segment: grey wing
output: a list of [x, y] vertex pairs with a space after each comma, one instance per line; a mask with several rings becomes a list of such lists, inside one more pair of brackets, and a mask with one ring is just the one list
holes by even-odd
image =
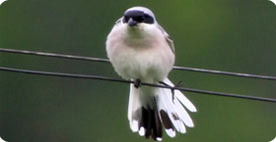
[[163, 33], [165, 38], [173, 53], [175, 53], [175, 50], [173, 41], [167, 32], [159, 25], [158, 26], [158, 27], [162, 32]]

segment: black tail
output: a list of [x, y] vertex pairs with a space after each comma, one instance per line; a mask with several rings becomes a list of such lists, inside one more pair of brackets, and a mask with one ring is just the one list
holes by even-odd
[[[162, 126], [161, 121], [158, 115], [158, 111], [156, 107], [155, 105], [155, 108], [151, 109], [150, 107], [144, 108], [146, 107], [142, 107], [141, 109], [142, 114], [141, 119], [139, 123], [139, 129], [140, 131], [142, 126], [144, 128], [145, 132], [143, 132], [146, 138], [150, 138], [150, 137], [155, 140], [159, 140], [159, 142], [162, 138]], [[143, 135], [142, 133], [141, 135]]]

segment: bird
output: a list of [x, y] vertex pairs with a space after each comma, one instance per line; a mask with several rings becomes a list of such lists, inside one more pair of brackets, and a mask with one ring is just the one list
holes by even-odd
[[151, 138], [157, 141], [162, 141], [163, 128], [169, 137], [175, 137], [177, 132], [184, 134], [187, 127], [194, 128], [194, 123], [187, 111], [196, 112], [197, 110], [193, 103], [178, 90], [172, 90], [164, 88], [151, 87], [143, 85], [141, 85], [143, 82], [175, 87], [174, 85], [168, 78], [169, 73], [172, 69], [175, 61], [175, 51], [173, 41], [168, 34], [158, 23], [152, 11], [145, 7], [139, 6], [135, 6], [126, 10], [121, 18], [116, 21], [111, 31], [108, 35], [106, 41], [106, 49], [107, 55], [116, 73], [124, 79], [132, 81], [135, 83], [130, 84], [130, 88], [128, 110], [128, 117], [130, 128], [133, 132], [137, 133], [141, 136], [145, 136], [147, 138]]
[[0, 0], [0, 7], [5, 1], [7, 0]]
[[5, 141], [4, 141], [0, 136], [0, 142], [7, 142]]
[[274, 5], [276, 5], [276, 0], [268, 0], [272, 2], [273, 2]]

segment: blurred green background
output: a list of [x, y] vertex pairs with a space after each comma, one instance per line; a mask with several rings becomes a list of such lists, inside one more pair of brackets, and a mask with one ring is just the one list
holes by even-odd
[[[60, 53], [106, 58], [105, 47], [105, 40], [114, 23], [123, 13], [127, 8], [138, 5], [146, 6], [153, 10], [159, 22], [174, 39], [176, 48], [176, 64], [184, 66], [268, 75], [276, 75], [276, 7], [272, 2], [265, 0], [183, 0], [165, 1], [141, 0], [121, 1], [107, 0], [103, 1], [89, 0], [70, 1], [66, 0], [47, 1], [37, 0], [9, 0], [0, 6], [0, 48], [7, 48]], [[0, 137], [9, 142], [143, 142], [147, 140], [131, 132], [127, 118], [127, 110], [129, 85], [102, 81], [51, 77], [27, 75], [0, 71]], [[268, 142], [276, 136], [276, 104], [263, 102], [211, 96], [186, 92], [186, 96], [197, 106], [199, 112], [190, 114], [195, 122], [195, 128], [189, 129], [186, 135], [178, 134], [173, 140], [165, 136], [164, 141], [186, 142]], [[186, 87], [256, 96], [276, 98], [276, 82], [188, 72], [172, 71], [170, 77], [173, 82], [183, 81]], [[110, 65], [98, 63], [22, 55], [4, 53], [0, 53], [0, 66], [4, 66], [38, 70], [101, 75], [119, 78]]]

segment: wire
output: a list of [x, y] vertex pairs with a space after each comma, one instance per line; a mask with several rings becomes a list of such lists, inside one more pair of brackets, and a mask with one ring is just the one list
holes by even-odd
[[[109, 60], [107, 59], [91, 57], [81, 56], [72, 55], [64, 54], [51, 53], [43, 52], [32, 51], [22, 50], [12, 49], [0, 48], [0, 52], [12, 53], [23, 54], [38, 56], [45, 56], [59, 58], [72, 59], [76, 60], [89, 61], [98, 62], [109, 63]], [[261, 79], [268, 80], [272, 80], [276, 81], [276, 76], [272, 76], [260, 75], [251, 74], [243, 73], [231, 72], [216, 70], [205, 69], [188, 67], [178, 66], [174, 66], [173, 69], [175, 70], [188, 71], [205, 73], [232, 76], [248, 78]]]
[[64, 54], [51, 53], [45, 52], [30, 51], [26, 50], [9, 49], [5, 48], [0, 48], [0, 52], [12, 53], [23, 54], [38, 56], [43, 56], [59, 58], [70, 59], [78, 60], [87, 61], [102, 62], [109, 63], [109, 60], [108, 59], [104, 59], [91, 57], [80, 56]]
[[[3, 71], [21, 73], [35, 75], [51, 76], [60, 77], [76, 78], [85, 79], [90, 79], [107, 81], [123, 83], [134, 83], [134, 81], [130, 81], [126, 80], [118, 79], [102, 76], [93, 75], [73, 74], [68, 73], [52, 72], [41, 71], [31, 70], [22, 69], [5, 67], [0, 67], [0, 71]], [[187, 88], [177, 87], [168, 86], [141, 82], [141, 86], [142, 85], [153, 87], [156, 87], [165, 88], [173, 90], [179, 90], [184, 91], [197, 93], [216, 96], [221, 96], [228, 97], [245, 99], [252, 100], [260, 101], [271, 102], [276, 103], [276, 99], [272, 98], [257, 97], [253, 96], [248, 96], [236, 94], [226, 93], [209, 91], [196, 89]]]
[[177, 70], [181, 70], [197, 72], [205, 73], [216, 74], [231, 76], [241, 77], [248, 78], [261, 79], [268, 80], [272, 80], [276, 81], [276, 76], [271, 76], [261, 75], [249, 74], [245, 73], [231, 72], [215, 70], [195, 68], [189, 67], [174, 66], [174, 69]]

